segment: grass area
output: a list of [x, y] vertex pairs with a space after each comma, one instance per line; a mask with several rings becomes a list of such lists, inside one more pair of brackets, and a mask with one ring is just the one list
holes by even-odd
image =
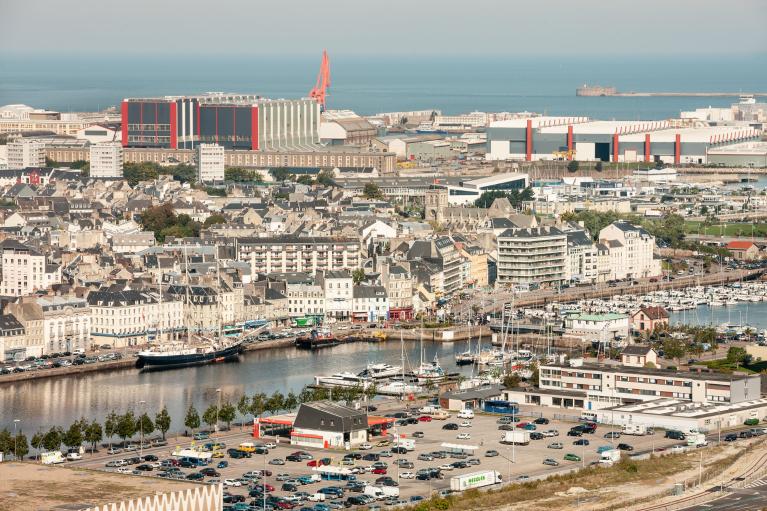
[[[556, 496], [572, 500], [575, 496], [568, 496], [567, 491], [574, 487], [586, 489], [588, 493], [583, 493], [582, 497], [593, 497], [597, 491], [604, 497], [611, 487], [618, 487], [622, 485], [641, 482], [650, 483], [697, 466], [698, 461], [684, 455], [667, 455], [646, 460], [635, 461], [625, 458], [612, 467], [591, 466], [575, 472], [552, 476], [544, 480], [538, 480], [507, 486], [503, 488], [486, 492], [475, 490], [469, 490], [458, 496], [423, 502], [411, 508], [414, 511], [445, 510], [466, 511], [480, 509], [492, 509], [511, 504], [533, 503], [540, 504]], [[553, 509], [548, 502], [543, 506], [547, 509]]]
[[736, 366], [736, 364], [729, 362], [725, 359], [718, 359], [709, 361], [697, 363], [704, 365], [709, 368], [721, 372], [730, 373], [736, 370], [748, 373], [759, 373], [767, 370], [767, 361], [755, 361], [749, 364]]
[[699, 234], [715, 236], [752, 236], [752, 227], [754, 237], [767, 237], [767, 223], [762, 222], [750, 223], [735, 223], [717, 224], [704, 226], [702, 221], [685, 221], [685, 232], [689, 234]]

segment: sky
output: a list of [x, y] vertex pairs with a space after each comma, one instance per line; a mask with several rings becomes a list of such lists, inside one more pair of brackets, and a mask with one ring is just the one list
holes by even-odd
[[380, 0], [373, 2], [362, 0], [142, 0], [120, 1], [88, 0], [0, 0], [0, 47], [6, 56], [35, 54], [62, 55], [112, 54], [117, 55], [239, 55], [316, 54], [325, 47], [332, 54], [367, 55], [496, 55], [519, 56], [552, 55], [725, 55], [767, 53], [767, 0]]

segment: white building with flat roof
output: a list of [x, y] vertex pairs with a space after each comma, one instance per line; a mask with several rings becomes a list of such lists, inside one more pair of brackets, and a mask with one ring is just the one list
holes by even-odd
[[94, 178], [121, 178], [123, 175], [123, 150], [122, 145], [118, 142], [105, 142], [95, 144], [90, 147], [90, 176]]
[[45, 146], [44, 142], [32, 139], [17, 139], [7, 144], [7, 164], [9, 169], [17, 169], [29, 167], [45, 167]]
[[198, 179], [200, 182], [207, 183], [222, 182], [225, 178], [225, 160], [224, 147], [216, 144], [199, 144], [197, 149]]

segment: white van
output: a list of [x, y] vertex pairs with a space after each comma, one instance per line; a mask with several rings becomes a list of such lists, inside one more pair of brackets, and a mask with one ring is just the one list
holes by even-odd
[[460, 411], [457, 417], [461, 419], [474, 419], [475, 416], [473, 411], [468, 409], [465, 409]]

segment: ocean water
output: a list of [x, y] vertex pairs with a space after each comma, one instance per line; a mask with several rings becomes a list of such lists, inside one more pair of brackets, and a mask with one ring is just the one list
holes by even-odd
[[[767, 87], [767, 53], [734, 57], [638, 57], [547, 57], [533, 58], [445, 56], [416, 57], [330, 55], [332, 82], [328, 104], [333, 109], [351, 109], [361, 114], [435, 108], [449, 114], [473, 111], [531, 111], [553, 115], [583, 115], [603, 119], [662, 119], [679, 115], [680, 111], [709, 106], [728, 106], [738, 98], [577, 98], [574, 89], [584, 83], [616, 86], [621, 91], [693, 91], [764, 92]], [[217, 91], [249, 92], [275, 98], [305, 96], [313, 85], [321, 60], [318, 54], [309, 56], [264, 57], [190, 56], [0, 56], [0, 104], [21, 103], [63, 111], [91, 110], [118, 104], [122, 98]]]

